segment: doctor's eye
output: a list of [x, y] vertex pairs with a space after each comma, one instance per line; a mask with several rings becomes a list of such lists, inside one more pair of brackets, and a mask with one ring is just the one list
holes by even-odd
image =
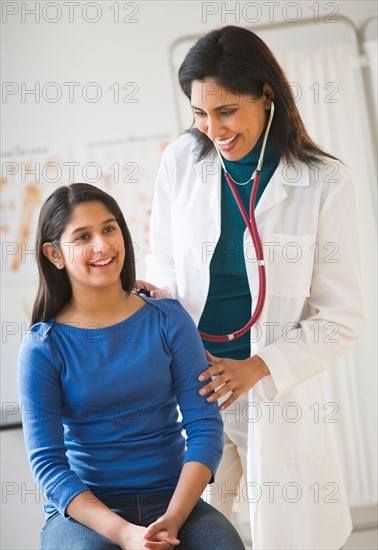
[[117, 228], [113, 226], [108, 226], [104, 228], [104, 233], [110, 233], [116, 230]]
[[220, 115], [225, 117], [233, 115], [236, 111], [237, 110], [226, 110], [224, 111], [220, 111]]

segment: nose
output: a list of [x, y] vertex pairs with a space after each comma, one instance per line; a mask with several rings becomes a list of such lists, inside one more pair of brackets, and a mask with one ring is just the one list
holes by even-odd
[[100, 258], [104, 257], [108, 254], [110, 246], [108, 240], [104, 236], [99, 234], [99, 235], [94, 236], [93, 240], [88, 244], [86, 253], [88, 258], [91, 261], [96, 261], [100, 260]]
[[221, 120], [220, 120], [215, 116], [208, 116], [204, 122], [202, 131], [212, 140], [222, 137], [225, 133], [225, 129]]

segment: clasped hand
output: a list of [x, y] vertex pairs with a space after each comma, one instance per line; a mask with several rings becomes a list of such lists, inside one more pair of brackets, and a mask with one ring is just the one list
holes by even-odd
[[251, 388], [260, 380], [265, 376], [269, 374], [269, 369], [263, 360], [256, 355], [244, 360], [235, 360], [228, 358], [222, 358], [216, 357], [206, 351], [207, 360], [211, 366], [199, 375], [199, 380], [204, 381], [210, 378], [214, 378], [213, 380], [202, 387], [199, 393], [204, 396], [213, 391], [215, 392], [207, 397], [207, 402], [214, 402], [228, 393], [232, 392], [228, 399], [221, 404], [220, 409], [224, 410], [237, 400], [241, 395]]
[[163, 516], [159, 518], [147, 528], [129, 523], [123, 527], [123, 531], [120, 536], [120, 540], [119, 544], [123, 550], [143, 550], [147, 549], [152, 550], [172, 550], [175, 546], [180, 544], [180, 542], [176, 537], [177, 533], [177, 529], [173, 523], [174, 522], [167, 517]]

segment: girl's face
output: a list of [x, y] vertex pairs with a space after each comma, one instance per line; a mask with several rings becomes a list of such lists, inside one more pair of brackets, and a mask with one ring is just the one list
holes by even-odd
[[125, 249], [123, 236], [120, 228], [115, 218], [102, 202], [98, 201], [83, 202], [76, 206], [70, 220], [63, 233], [60, 240], [61, 260], [60, 268], [65, 268], [69, 277], [73, 291], [90, 287], [99, 289], [120, 283], [120, 276], [125, 259]]
[[192, 82], [191, 101], [196, 128], [207, 135], [211, 140], [215, 141], [221, 153], [227, 160], [234, 161], [241, 159], [255, 146], [266, 124], [266, 112], [270, 107], [270, 100], [263, 95], [260, 99], [254, 99], [250, 96], [239, 94], [225, 90], [215, 80], [207, 79], [201, 81], [196, 80]]

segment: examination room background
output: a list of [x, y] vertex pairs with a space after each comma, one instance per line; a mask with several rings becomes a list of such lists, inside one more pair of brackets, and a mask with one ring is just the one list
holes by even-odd
[[[16, 389], [16, 364], [19, 345], [25, 337], [37, 284], [37, 268], [32, 251], [38, 213], [41, 204], [54, 188], [81, 180], [92, 183], [113, 194], [121, 204], [132, 233], [136, 255], [137, 277], [145, 277], [144, 257], [148, 252], [148, 225], [155, 178], [162, 150], [191, 123], [191, 112], [176, 84], [177, 68], [191, 44], [202, 34], [225, 24], [237, 24], [254, 30], [267, 42], [286, 71], [309, 133], [322, 147], [343, 160], [355, 175], [361, 223], [362, 275], [366, 299], [367, 321], [362, 339], [331, 372], [324, 374], [331, 414], [336, 411], [335, 433], [341, 449], [350, 505], [354, 511], [377, 506], [376, 252], [377, 248], [376, 216], [377, 2], [373, 0], [326, 2], [259, 2], [85, 1], [75, 2], [1, 2], [1, 30], [2, 97], [1, 102], [1, 240], [1, 402], [1, 549], [38, 549], [39, 533], [43, 521], [42, 498], [29, 472], [22, 440], [21, 411]], [[242, 523], [243, 507], [236, 508], [235, 521]]]

